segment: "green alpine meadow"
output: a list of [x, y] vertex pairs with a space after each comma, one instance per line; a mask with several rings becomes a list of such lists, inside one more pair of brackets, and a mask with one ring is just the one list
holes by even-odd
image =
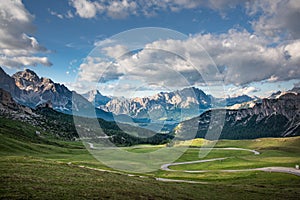
[[0, 0], [0, 199], [118, 199], [142, 199], [241, 200], [280, 200], [299, 199], [300, 195], [300, 8], [300, 0], [206, 0], [67, 0], [61, 1], [39, 0]]

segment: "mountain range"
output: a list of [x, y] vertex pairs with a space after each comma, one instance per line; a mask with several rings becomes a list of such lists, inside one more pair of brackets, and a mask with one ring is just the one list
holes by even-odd
[[[298, 136], [300, 135], [300, 88], [295, 87], [291, 90], [286, 92], [278, 92], [275, 96], [273, 95], [269, 98], [262, 99], [260, 102], [253, 102], [252, 106], [247, 108], [233, 109], [222, 109], [210, 110], [192, 119], [182, 122], [175, 128], [174, 133], [180, 137], [188, 138], [190, 133], [196, 133], [196, 137], [203, 138], [211, 136], [206, 135], [211, 127], [221, 132], [220, 137], [222, 139], [250, 139], [262, 137], [275, 137]], [[219, 120], [220, 123], [215, 125], [214, 122]], [[219, 117], [224, 115], [224, 119]], [[225, 123], [221, 123], [222, 119]], [[214, 120], [211, 119], [214, 115]], [[216, 132], [211, 134], [217, 134]], [[195, 137], [194, 135], [189, 137]]]
[[113, 114], [104, 111], [100, 109], [95, 109], [93, 105], [86, 99], [82, 96], [74, 91], [70, 91], [67, 87], [62, 84], [54, 83], [51, 79], [42, 77], [40, 78], [34, 71], [27, 69], [23, 71], [18, 72], [10, 76], [4, 72], [0, 66], [0, 88], [1, 88], [9, 92], [14, 100], [18, 103], [22, 105], [27, 106], [31, 108], [35, 108], [41, 104], [50, 101], [52, 105], [54, 110], [68, 114], [72, 114], [84, 116], [92, 116], [96, 114], [98, 118], [102, 118], [109, 121], [113, 121]]
[[[6, 123], [16, 123], [14, 121], [19, 121], [25, 124], [29, 124], [35, 127], [38, 131], [33, 132], [32, 135], [37, 135], [43, 138], [43, 137], [56, 138], [62, 140], [77, 140], [80, 136], [80, 139], [86, 142], [90, 142], [107, 143], [108, 140], [118, 146], [125, 146], [137, 144], [158, 144], [165, 143], [173, 137], [168, 134], [162, 134], [154, 132], [150, 130], [126, 124], [117, 123], [112, 121], [106, 121], [100, 118], [98, 118], [96, 123], [90, 118], [66, 114], [53, 110], [52, 105], [50, 101], [39, 104], [35, 109], [16, 103], [10, 93], [0, 88], [0, 120], [5, 120]], [[0, 128], [3, 126], [0, 123]], [[13, 121], [7, 121], [12, 119]]]
[[47, 101], [51, 101], [53, 108], [58, 111], [69, 114], [76, 114], [86, 116], [93, 116], [95, 109], [97, 117], [111, 121], [115, 119], [121, 121], [150, 122], [160, 122], [165, 120], [179, 122], [194, 117], [215, 106], [233, 105], [239, 103], [247, 102], [254, 99], [246, 95], [242, 95], [237, 97], [224, 99], [219, 99], [205, 93], [196, 87], [186, 88], [172, 92], [161, 92], [149, 97], [126, 98], [122, 97], [108, 97], [103, 95], [97, 89], [81, 95], [74, 91], [70, 91], [65, 85], [53, 82], [50, 78], [40, 77], [33, 71], [28, 69], [18, 72], [10, 76], [4, 72], [0, 67], [0, 84], [3, 89], [10, 92], [14, 100], [20, 104], [33, 108]]
[[97, 108], [105, 110], [107, 112], [111, 112], [115, 114], [124, 114], [136, 119], [151, 119], [151, 121], [162, 121], [166, 120], [179, 122], [184, 120], [189, 119], [202, 113], [205, 111], [214, 107], [223, 107], [252, 101], [256, 99], [245, 95], [234, 97], [229, 97], [225, 99], [221, 98], [216, 98], [195, 87], [191, 87], [189, 88], [185, 88], [181, 90], [177, 90], [172, 92], [161, 92], [149, 97], [137, 97], [133, 98], [115, 97], [109, 97], [102, 95], [100, 91], [94, 90], [84, 94], [83, 95], [87, 100], [94, 104]]
[[[219, 99], [205, 93], [201, 90], [193, 87], [171, 92], [162, 92], [150, 97], [127, 99], [123, 97], [107, 97], [103, 95], [98, 91], [92, 91], [86, 94], [80, 95], [61, 84], [55, 83], [50, 79], [46, 78], [39, 78], [36, 73], [30, 70], [26, 70], [18, 72], [11, 76], [7, 75], [0, 67], [0, 106], [1, 116], [8, 116], [14, 119], [24, 121], [44, 128], [50, 118], [51, 124], [49, 130], [57, 130], [56, 134], [65, 127], [67, 132], [71, 130], [72, 134], [66, 134], [74, 137], [74, 128], [70, 128], [73, 120], [72, 115], [63, 114], [62, 112], [85, 117], [91, 116], [89, 112], [95, 111], [97, 117], [105, 124], [104, 118], [107, 121], [112, 121], [117, 118], [119, 121], [129, 123], [136, 122], [145, 128], [157, 131], [160, 131], [156, 128], [151, 128], [149, 124], [160, 127], [167, 132], [171, 132], [176, 137], [180, 137], [189, 138], [190, 133], [196, 132], [196, 137], [205, 137], [210, 126], [213, 126], [218, 119], [212, 119], [211, 116], [224, 116], [224, 122], [220, 138], [233, 139], [243, 139], [263, 137], [283, 137], [300, 135], [300, 88], [296, 87], [289, 91], [285, 92], [276, 92], [269, 97], [264, 99], [254, 99], [244, 95], [229, 99]], [[170, 126], [161, 125], [156, 121], [161, 119], [168, 120], [174, 120]], [[186, 120], [176, 121], [178, 116], [186, 111], [186, 117], [191, 119]], [[129, 131], [136, 129], [142, 132], [147, 132], [146, 129], [141, 129], [122, 124], [123, 128], [129, 127]], [[120, 128], [115, 124], [107, 127], [114, 127], [109, 133], [120, 132]], [[220, 105], [226, 101], [229, 106], [212, 109], [212, 105]], [[118, 139], [118, 143], [122, 142], [121, 138], [127, 136], [125, 133], [121, 133], [122, 137]], [[158, 136], [165, 141], [165, 139], [171, 136], [167, 133], [166, 137]], [[88, 118], [82, 118], [84, 122], [88, 124]], [[136, 143], [137, 139], [130, 139], [130, 142]], [[139, 120], [144, 118], [151, 119], [147, 121]], [[159, 142], [156, 137], [155, 142]], [[61, 122], [56, 121], [60, 118]], [[194, 109], [196, 112], [190, 111]], [[215, 130], [220, 130], [219, 127]]]

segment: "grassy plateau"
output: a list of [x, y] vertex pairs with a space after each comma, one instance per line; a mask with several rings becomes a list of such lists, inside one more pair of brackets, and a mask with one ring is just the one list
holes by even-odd
[[[227, 159], [203, 163], [176, 165], [168, 167], [174, 171], [158, 170], [154, 172], [129, 176], [124, 172], [116, 172], [95, 159], [84, 146], [81, 141], [63, 141], [55, 138], [40, 129], [18, 121], [0, 118], [0, 199], [298, 199], [300, 195], [300, 177], [292, 174], [260, 171], [250, 171], [229, 173], [220, 171], [226, 169], [249, 169], [263, 167], [281, 166], [286, 167], [295, 167], [296, 164], [300, 164], [300, 137], [286, 138], [266, 138], [251, 140], [220, 140], [204, 158], [199, 157], [200, 147], [205, 143], [210, 142], [202, 139], [194, 139], [190, 147], [176, 162], [194, 161], [196, 160], [227, 157]], [[128, 151], [139, 153], [151, 152], [163, 147], [163, 145], [138, 145], [131, 147], [122, 147]], [[261, 153], [256, 156], [253, 152], [238, 150], [229, 150], [220, 148], [234, 147], [257, 150]], [[195, 183], [175, 182], [164, 182], [156, 180], [156, 178], [164, 178], [189, 181], [195, 181]], [[205, 173], [188, 173], [183, 170], [212, 170]], [[188, 145], [187, 141], [176, 144], [179, 148]], [[40, 135], [36, 135], [36, 131], [40, 131]]]

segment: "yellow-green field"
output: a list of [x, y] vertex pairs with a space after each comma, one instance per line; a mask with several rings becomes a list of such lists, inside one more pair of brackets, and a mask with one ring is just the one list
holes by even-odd
[[[291, 168], [300, 163], [300, 137], [288, 138], [268, 138], [252, 140], [223, 140], [218, 142], [213, 150], [204, 158], [199, 158], [199, 147], [208, 142], [201, 139], [192, 140], [192, 145], [176, 162], [183, 162], [196, 160], [229, 157], [225, 160], [202, 163], [170, 166], [173, 171], [158, 170], [147, 174], [138, 174], [134, 178], [125, 174], [106, 171], [98, 171], [94, 169], [113, 170], [96, 160], [85, 148], [80, 141], [74, 142], [61, 141], [53, 139], [39, 137], [35, 136], [35, 128], [26, 124], [9, 120], [1, 119], [0, 134], [0, 199], [80, 199], [85, 198], [96, 199], [225, 199], [297, 199], [300, 195], [300, 177], [295, 175], [283, 173], [255, 171], [237, 172], [232, 173], [219, 171], [226, 169], [248, 169], [262, 167], [282, 166]], [[140, 145], [132, 147], [124, 147], [124, 150], [139, 153], [155, 151], [163, 146]], [[164, 182], [155, 180], [155, 178], [163, 178], [193, 181], [198, 183]], [[216, 149], [232, 147], [258, 150], [261, 154], [256, 155], [252, 151]], [[213, 170], [203, 173], [192, 173], [182, 172], [186, 170]], [[189, 141], [175, 144], [180, 148], [188, 144]], [[85, 166], [90, 168], [83, 168], [79, 166]]]

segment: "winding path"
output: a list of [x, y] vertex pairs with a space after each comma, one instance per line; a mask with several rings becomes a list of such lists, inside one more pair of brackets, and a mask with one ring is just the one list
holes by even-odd
[[[254, 168], [248, 169], [216, 170], [175, 170], [168, 168], [171, 166], [182, 165], [200, 163], [219, 161], [227, 159], [231, 157], [225, 157], [221, 158], [217, 158], [201, 160], [183, 162], [179, 162], [163, 164], [161, 167], [162, 170], [167, 171], [191, 173], [197, 173], [218, 172], [226, 172], [230, 173], [239, 172], [256, 171], [273, 172], [285, 173], [292, 174], [298, 176], [300, 176], [300, 170], [294, 168], [286, 167], [275, 167], [277, 166], [270, 167]], [[260, 152], [256, 151], [256, 150], [240, 148], [232, 147], [227, 147], [225, 148], [212, 148], [215, 150], [234, 150], [247, 151], [251, 152], [255, 155], [260, 155]], [[156, 180], [166, 182], [176, 182], [195, 183], [199, 183], [206, 184], [206, 182], [202, 182], [185, 180], [181, 180], [162, 178], [155, 178]], [[88, 142], [90, 149], [96, 149], [93, 144]], [[108, 170], [102, 170], [98, 169], [96, 170], [103, 171], [113, 172], [114, 171]], [[135, 176], [135, 175], [123, 173], [124, 174], [130, 176]], [[88, 167], [80, 166], [81, 167], [92, 169], [93, 168]], [[202, 148], [200, 149], [204, 149], [206, 148]]]
[[[191, 161], [183, 162], [178, 162], [165, 164], [161, 166], [161, 169], [167, 171], [173, 171], [191, 173], [196, 173], [215, 172], [231, 172], [229, 173], [237, 172], [256, 171], [272, 172], [276, 172], [292, 174], [298, 176], [300, 176], [300, 170], [294, 168], [286, 167], [266, 167], [258, 168], [246, 169], [226, 170], [192, 170], [194, 171], [188, 170], [175, 170], [168, 168], [171, 166], [182, 165], [200, 163], [210, 162], [224, 160], [229, 158], [231, 157], [226, 157], [222, 158], [218, 158], [202, 160]], [[231, 147], [233, 148], [215, 148], [213, 149], [233, 150], [240, 150], [252, 152], [256, 155], [260, 154], [261, 153], [255, 150], [239, 148]]]

